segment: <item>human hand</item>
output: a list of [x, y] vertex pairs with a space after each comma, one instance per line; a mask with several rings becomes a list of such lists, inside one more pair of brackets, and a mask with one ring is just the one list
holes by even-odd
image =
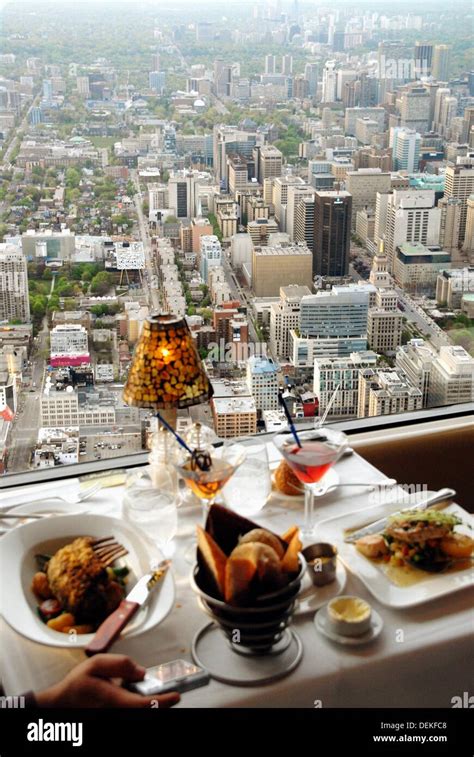
[[180, 695], [176, 692], [158, 695], [144, 696], [125, 690], [115, 679], [130, 683], [144, 680], [145, 668], [135, 663], [129, 656], [114, 654], [98, 654], [84, 661], [67, 674], [63, 680], [35, 696], [38, 706], [42, 708], [95, 708], [99, 707], [136, 708], [154, 707], [168, 708], [180, 701]]

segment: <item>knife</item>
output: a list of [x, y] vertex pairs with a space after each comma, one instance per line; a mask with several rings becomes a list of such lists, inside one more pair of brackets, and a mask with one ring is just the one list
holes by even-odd
[[444, 488], [424, 499], [424, 501], [410, 507], [395, 512], [385, 517], [358, 529], [345, 538], [344, 542], [349, 543], [353, 543], [360, 538], [364, 536], [375, 534], [382, 532], [387, 525], [390, 519], [393, 515], [415, 510], [421, 512], [440, 504], [448, 500], [452, 500], [456, 495], [455, 490], [448, 488]]
[[140, 607], [144, 605], [157, 586], [161, 586], [164, 578], [171, 564], [171, 560], [163, 560], [155, 569], [141, 577], [134, 587], [116, 609], [102, 623], [97, 630], [92, 640], [85, 649], [86, 656], [90, 656], [107, 651], [136, 613]]

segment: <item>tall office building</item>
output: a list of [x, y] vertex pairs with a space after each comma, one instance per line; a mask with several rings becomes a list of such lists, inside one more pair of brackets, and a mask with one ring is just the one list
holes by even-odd
[[359, 377], [359, 392], [358, 417], [361, 418], [415, 411], [421, 409], [423, 400], [421, 391], [410, 383], [401, 371], [390, 369], [374, 369], [368, 368], [361, 371]]
[[441, 210], [440, 232], [439, 243], [441, 248], [451, 254], [454, 263], [456, 260], [456, 256], [459, 246], [460, 234], [461, 212], [463, 203], [460, 199], [453, 197], [449, 198], [445, 196], [439, 200], [438, 206]]
[[160, 63], [160, 56], [159, 52], [156, 52], [151, 55], [151, 70], [159, 72], [161, 68]]
[[421, 140], [421, 135], [412, 129], [408, 129], [404, 127], [392, 127], [390, 130], [390, 145], [392, 149], [392, 164], [395, 171], [403, 170], [409, 173], [414, 173], [418, 172], [419, 167]]
[[423, 408], [428, 405], [432, 364], [437, 355], [433, 347], [422, 339], [411, 339], [407, 344], [398, 348], [396, 355], [396, 368], [402, 371], [408, 378], [411, 384], [422, 392], [423, 404]]
[[281, 176], [281, 175], [273, 179], [273, 188], [272, 199], [275, 211], [275, 217], [282, 231], [286, 231], [286, 214], [288, 194], [288, 187], [294, 185], [302, 185], [306, 186], [306, 183], [302, 177], [290, 175]]
[[462, 248], [464, 252], [468, 253], [469, 257], [473, 259], [474, 253], [474, 194], [467, 199], [467, 210], [465, 232]]
[[[303, 197], [308, 197], [314, 200], [315, 191], [309, 184], [302, 184], [300, 185], [290, 185], [288, 188], [286, 214], [286, 232], [289, 236], [292, 242], [296, 239], [295, 234], [296, 230], [298, 205]], [[300, 239], [296, 241], [307, 241], [304, 239]], [[312, 245], [307, 244], [312, 250]]]
[[22, 252], [12, 245], [2, 244], [0, 248], [0, 321], [20, 320], [23, 324], [29, 322], [30, 318], [27, 261]]
[[312, 294], [310, 290], [307, 286], [296, 285], [295, 284], [280, 287], [280, 298], [278, 302], [271, 304], [270, 313], [270, 348], [274, 357], [278, 358], [289, 359], [290, 353], [290, 331], [298, 328], [300, 320], [300, 306], [302, 297]]
[[471, 403], [474, 399], [474, 358], [461, 346], [441, 346], [438, 357], [434, 359], [431, 370], [430, 387], [429, 391], [428, 406], [433, 407], [463, 403]]
[[271, 243], [267, 246], [256, 246], [253, 251], [252, 258], [252, 287], [255, 297], [277, 297], [282, 286], [293, 284], [310, 287], [312, 286], [312, 255], [310, 250], [303, 244], [292, 245], [288, 244], [279, 245]]
[[456, 164], [450, 163], [446, 166], [445, 175], [445, 187], [444, 198], [455, 198], [461, 200], [459, 227], [459, 244], [462, 245], [464, 241], [466, 227], [467, 213], [467, 201], [470, 195], [474, 194], [474, 161], [467, 156], [466, 158], [459, 158]]
[[200, 269], [201, 277], [207, 285], [209, 273], [213, 267], [220, 266], [222, 262], [222, 249], [218, 238], [214, 235], [204, 235], [200, 237]]
[[322, 102], [327, 103], [334, 102], [336, 101], [337, 87], [337, 82], [336, 61], [327, 61], [323, 69], [322, 90]]
[[42, 87], [43, 91], [43, 100], [47, 103], [51, 103], [53, 100], [53, 89], [52, 80], [48, 79], [43, 81]]
[[348, 273], [352, 207], [352, 197], [348, 191], [315, 192], [313, 265], [313, 274], [327, 276], [343, 276]]
[[283, 156], [281, 151], [273, 145], [263, 145], [258, 152], [258, 180], [262, 185], [265, 179], [282, 176], [282, 166]]
[[300, 307], [300, 323], [299, 330], [290, 330], [290, 354], [292, 363], [297, 367], [313, 367], [315, 358], [348, 356], [353, 352], [358, 352], [367, 349], [367, 327], [369, 300], [371, 289], [368, 285], [350, 285], [348, 286], [336, 286], [328, 291], [320, 291], [316, 294], [302, 297]]
[[196, 186], [199, 182], [199, 178], [196, 172], [177, 171], [174, 175], [170, 177], [168, 184], [168, 196], [169, 208], [173, 210], [177, 218], [189, 218], [196, 215]]
[[315, 207], [314, 196], [310, 196], [308, 193], [299, 198], [296, 207], [296, 212], [294, 228], [294, 242], [303, 242], [308, 246], [310, 250], [314, 250], [314, 219]]
[[286, 54], [282, 56], [282, 61], [281, 74], [290, 76], [293, 72], [293, 58], [291, 54]]
[[269, 54], [265, 56], [265, 74], [275, 74], [276, 72], [276, 56], [271, 54]]
[[352, 195], [352, 227], [355, 228], [357, 211], [367, 208], [375, 208], [377, 192], [386, 193], [390, 192], [391, 188], [391, 174], [388, 172], [382, 172], [380, 168], [361, 168], [356, 171], [348, 171], [345, 186], [347, 191]]
[[246, 131], [230, 125], [215, 125], [213, 131], [213, 165], [216, 177], [222, 188], [226, 188], [227, 178], [227, 154], [234, 153], [241, 155], [246, 158], [251, 159], [253, 155], [253, 151], [256, 146], [263, 145], [264, 139], [264, 135], [253, 131]]
[[255, 400], [257, 411], [273, 410], [277, 410], [279, 406], [278, 401], [279, 384], [278, 379], [278, 365], [271, 359], [256, 357], [250, 357], [247, 363], [247, 384], [250, 391]]
[[309, 62], [305, 64], [304, 76], [308, 83], [309, 94], [311, 97], [315, 97], [317, 93], [317, 89], [319, 69], [318, 63]]
[[150, 88], [156, 92], [161, 94], [165, 86], [166, 76], [165, 72], [161, 71], [151, 71], [149, 74], [149, 84]]
[[433, 190], [394, 190], [392, 194], [386, 195], [378, 195], [377, 199], [378, 205], [385, 204], [385, 214], [381, 213], [379, 206], [379, 217], [385, 215], [385, 221], [383, 225], [385, 232], [385, 250], [388, 260], [388, 269], [391, 274], [394, 270], [396, 247], [405, 242], [420, 242], [426, 246], [438, 244], [440, 230], [441, 210], [435, 206], [435, 194]]
[[415, 62], [415, 73], [417, 78], [426, 77], [430, 76], [432, 67], [433, 45], [429, 43], [425, 43], [418, 41], [415, 44], [414, 52]]
[[423, 134], [431, 129], [430, 116], [431, 100], [429, 91], [424, 87], [417, 86], [412, 88], [407, 91], [402, 93], [400, 100], [400, 126], [411, 129]]
[[450, 59], [451, 47], [448, 45], [442, 44], [438, 44], [434, 46], [432, 62], [432, 74], [433, 78], [443, 82], [449, 81]]
[[[334, 396], [327, 416], [329, 419], [357, 417], [359, 381], [360, 369], [371, 367], [375, 368], [378, 355], [370, 350], [352, 353], [348, 358], [316, 358], [314, 364], [314, 371], [313, 390], [318, 400], [319, 417], [324, 414], [329, 403]], [[334, 397], [335, 388], [339, 389]]]

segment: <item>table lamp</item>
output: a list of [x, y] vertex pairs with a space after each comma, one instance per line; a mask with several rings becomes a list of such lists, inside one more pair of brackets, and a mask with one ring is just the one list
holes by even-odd
[[[140, 338], [137, 344], [123, 394], [124, 401], [129, 405], [145, 408], [151, 408], [157, 411], [157, 417], [162, 426], [171, 432], [183, 448], [188, 446], [175, 432], [177, 409], [188, 407], [205, 402], [210, 399], [213, 393], [212, 386], [206, 374], [186, 320], [170, 314], [155, 314], [145, 321]], [[169, 447], [163, 443], [164, 433], [154, 433], [150, 458], [154, 476], [158, 477], [158, 461], [164, 462], [163, 455]]]
[[169, 314], [158, 314], [152, 316], [145, 321], [141, 335], [135, 350], [126, 385], [123, 393], [124, 401], [129, 405], [168, 411], [166, 420], [170, 423], [170, 416], [179, 409], [202, 403], [210, 399], [213, 393], [211, 384], [206, 374], [186, 320]]

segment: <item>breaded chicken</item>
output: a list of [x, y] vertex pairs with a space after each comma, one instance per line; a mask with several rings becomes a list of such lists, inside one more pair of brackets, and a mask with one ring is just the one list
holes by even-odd
[[96, 623], [101, 621], [117, 607], [123, 597], [122, 587], [116, 582], [110, 580], [107, 573], [93, 550], [91, 537], [79, 537], [59, 550], [52, 556], [48, 564], [47, 573], [48, 581], [52, 592], [66, 611], [72, 613], [78, 622], [89, 622]]

